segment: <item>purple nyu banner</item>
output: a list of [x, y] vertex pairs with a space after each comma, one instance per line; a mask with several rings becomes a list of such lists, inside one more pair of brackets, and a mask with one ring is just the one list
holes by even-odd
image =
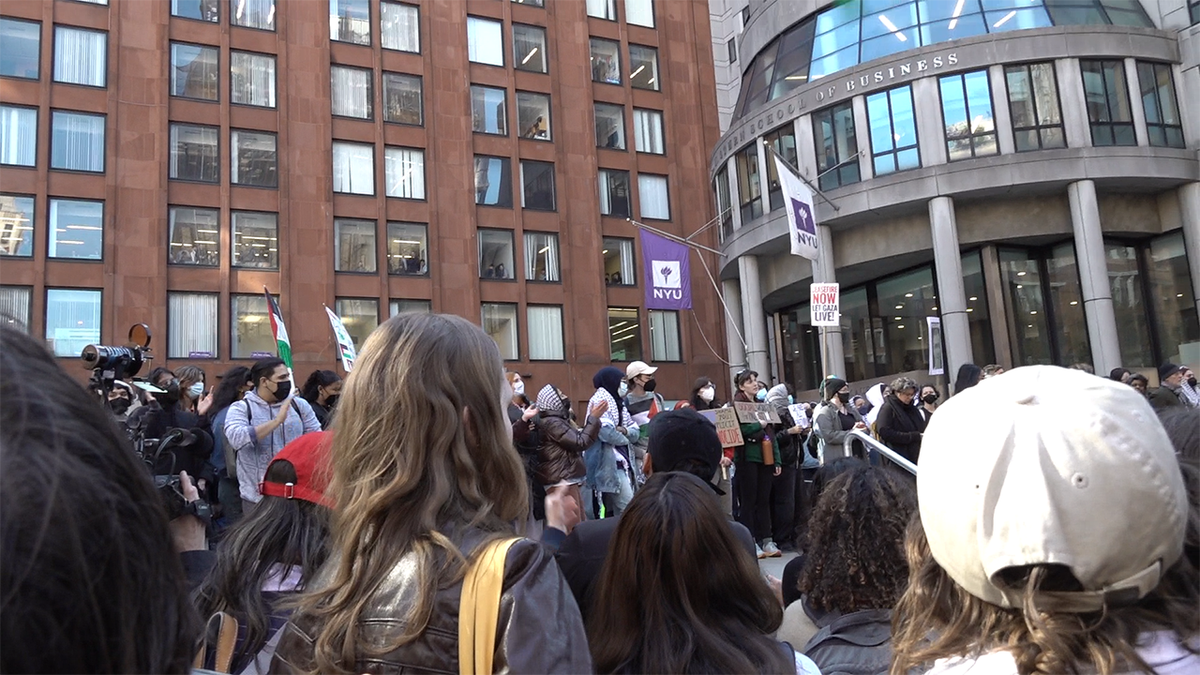
[[646, 290], [646, 308], [651, 309], [679, 310], [692, 308], [689, 263], [689, 247], [641, 229], [642, 248], [644, 271], [644, 283]]

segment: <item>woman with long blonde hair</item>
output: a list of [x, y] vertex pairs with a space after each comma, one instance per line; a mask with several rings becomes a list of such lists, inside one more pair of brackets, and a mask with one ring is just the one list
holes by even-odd
[[[342, 673], [459, 670], [457, 640], [462, 580], [488, 543], [515, 536], [513, 523], [528, 516], [528, 494], [522, 464], [513, 447], [505, 409], [511, 394], [494, 340], [466, 320], [449, 315], [402, 314], [379, 326], [367, 340], [353, 373], [344, 382], [331, 458], [332, 468], [329, 496], [336, 504], [330, 560], [303, 596], [278, 646], [272, 672]], [[507, 552], [497, 626], [494, 670], [520, 672], [590, 672], [591, 665], [580, 614], [552, 557], [535, 542], [520, 539]]]

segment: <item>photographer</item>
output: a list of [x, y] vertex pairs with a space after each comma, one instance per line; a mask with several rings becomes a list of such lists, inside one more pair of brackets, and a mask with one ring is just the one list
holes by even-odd
[[142, 405], [135, 397], [133, 387], [121, 381], [115, 381], [112, 388], [105, 394], [100, 394], [106, 397], [106, 404], [115, 421], [120, 426], [124, 426], [129, 417]]
[[151, 394], [151, 401], [131, 414], [125, 425], [132, 435], [148, 439], [162, 439], [170, 429], [183, 429], [193, 433], [196, 441], [178, 446], [171, 457], [159, 459], [161, 466], [153, 467], [156, 473], [176, 474], [182, 470], [197, 479], [197, 484], [203, 492], [207, 483], [213, 480], [213, 472], [208, 461], [212, 448], [212, 438], [202, 427], [200, 417], [180, 407], [181, 391], [180, 383], [173, 372], [165, 368], [159, 367], [150, 372], [149, 381], [163, 392]]

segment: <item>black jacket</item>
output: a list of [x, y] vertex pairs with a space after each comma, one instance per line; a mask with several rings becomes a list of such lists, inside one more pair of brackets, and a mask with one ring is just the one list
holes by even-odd
[[876, 421], [876, 430], [881, 440], [890, 448], [914, 463], [918, 460], [921, 442], [921, 437], [927, 422], [916, 407], [902, 403], [894, 394], [885, 399]]

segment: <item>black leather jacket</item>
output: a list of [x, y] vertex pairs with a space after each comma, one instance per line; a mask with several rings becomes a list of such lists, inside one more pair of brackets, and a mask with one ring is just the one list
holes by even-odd
[[[592, 673], [590, 654], [580, 613], [570, 590], [552, 556], [539, 543], [527, 539], [519, 541], [508, 551], [498, 624], [494, 668], [496, 673]], [[458, 613], [462, 582], [438, 590], [429, 622], [420, 637], [378, 658], [359, 657], [357, 663], [344, 665], [354, 673], [458, 673]], [[360, 634], [373, 643], [384, 643], [398, 632], [418, 589], [415, 557], [410, 553], [398, 560], [376, 591], [359, 620]], [[269, 672], [290, 673], [314, 671], [313, 646], [320, 625], [310, 616], [296, 614], [285, 628]], [[473, 551], [488, 535], [480, 529], [470, 529], [460, 536], [450, 535], [462, 551]], [[327, 583], [336, 569], [336, 560], [328, 561], [314, 580], [313, 588]]]

